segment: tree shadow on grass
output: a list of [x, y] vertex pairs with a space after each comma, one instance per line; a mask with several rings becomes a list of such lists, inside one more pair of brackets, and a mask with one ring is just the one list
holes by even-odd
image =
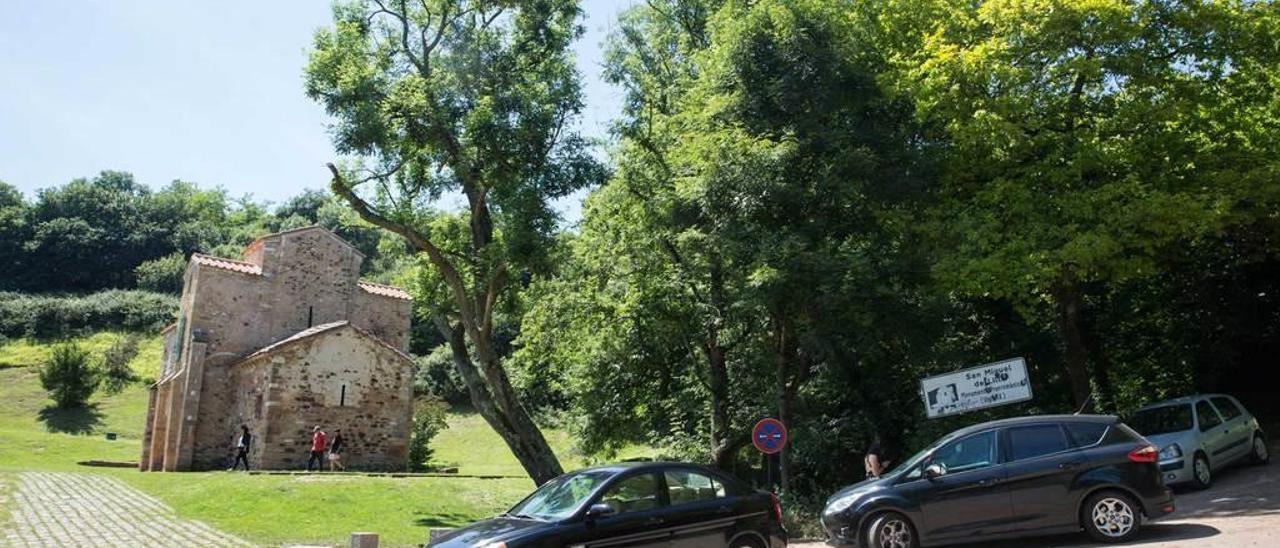
[[74, 434], [89, 434], [102, 424], [103, 413], [98, 410], [98, 405], [94, 403], [74, 408], [64, 409], [51, 405], [41, 410], [38, 415], [39, 421], [45, 423], [47, 430], [51, 432]]
[[469, 516], [457, 513], [439, 513], [435, 514], [425, 514], [414, 521], [415, 525], [419, 526], [435, 528], [435, 527], [454, 528], [470, 523], [474, 519]]

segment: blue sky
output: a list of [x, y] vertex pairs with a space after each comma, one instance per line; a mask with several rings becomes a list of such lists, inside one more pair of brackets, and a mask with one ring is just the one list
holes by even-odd
[[[306, 188], [321, 188], [328, 182], [324, 163], [335, 158], [326, 134], [324, 111], [303, 95], [301, 74], [313, 30], [330, 22], [329, 0], [294, 0], [197, 2], [188, 0], [6, 0], [0, 3], [0, 168], [0, 178], [34, 197], [35, 191], [109, 169], [128, 171], [154, 189], [176, 178], [226, 188], [235, 196], [251, 194], [257, 199], [278, 202]], [[575, 47], [587, 99], [581, 128], [587, 135], [604, 136], [608, 120], [617, 113], [622, 92], [600, 80], [601, 43], [623, 9], [635, 0], [584, 0], [586, 34]], [[568, 217], [577, 217], [577, 198], [561, 205]]]

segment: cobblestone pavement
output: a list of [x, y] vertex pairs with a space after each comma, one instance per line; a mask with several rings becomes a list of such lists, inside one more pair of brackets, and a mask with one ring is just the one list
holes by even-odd
[[246, 542], [215, 530], [200, 522], [178, 518], [173, 510], [155, 499], [111, 478], [93, 474], [41, 472], [22, 472], [11, 483], [5, 504], [11, 504], [12, 513], [6, 530], [0, 532], [0, 545], [12, 547], [114, 546], [127, 547], [160, 546], [250, 546]]

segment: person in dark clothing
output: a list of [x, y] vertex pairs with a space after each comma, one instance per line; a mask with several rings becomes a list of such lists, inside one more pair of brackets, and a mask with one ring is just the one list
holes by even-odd
[[307, 472], [313, 471], [313, 466], [321, 471], [324, 469], [324, 455], [326, 447], [326, 435], [321, 429], [318, 424], [313, 429], [312, 441], [310, 455], [307, 466]]
[[241, 433], [238, 439], [237, 446], [237, 454], [233, 466], [230, 470], [236, 470], [243, 461], [245, 471], [249, 471], [249, 464], [247, 460], [247, 456], [251, 443], [251, 435], [246, 425], [241, 425]]
[[864, 457], [864, 468], [868, 478], [879, 478], [890, 462], [884, 459], [882, 443], [880, 437], [876, 435], [873, 440]]
[[341, 470], [345, 471], [346, 467], [342, 460], [342, 452], [344, 449], [344, 440], [342, 435], [342, 431], [339, 429], [335, 431], [334, 438], [330, 444], [328, 457], [330, 466], [330, 471]]

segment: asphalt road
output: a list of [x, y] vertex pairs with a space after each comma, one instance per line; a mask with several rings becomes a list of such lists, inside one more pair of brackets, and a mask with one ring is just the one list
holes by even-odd
[[[1184, 547], [1280, 547], [1280, 461], [1267, 466], [1259, 467], [1241, 465], [1217, 472], [1214, 487], [1204, 491], [1176, 490], [1177, 511], [1166, 519], [1145, 524], [1137, 539], [1127, 545], [1147, 548]], [[1093, 546], [1083, 534], [1033, 538], [1010, 541], [957, 545], [963, 548], [1068, 548]], [[818, 548], [826, 545], [820, 543], [792, 543], [796, 548]]]

